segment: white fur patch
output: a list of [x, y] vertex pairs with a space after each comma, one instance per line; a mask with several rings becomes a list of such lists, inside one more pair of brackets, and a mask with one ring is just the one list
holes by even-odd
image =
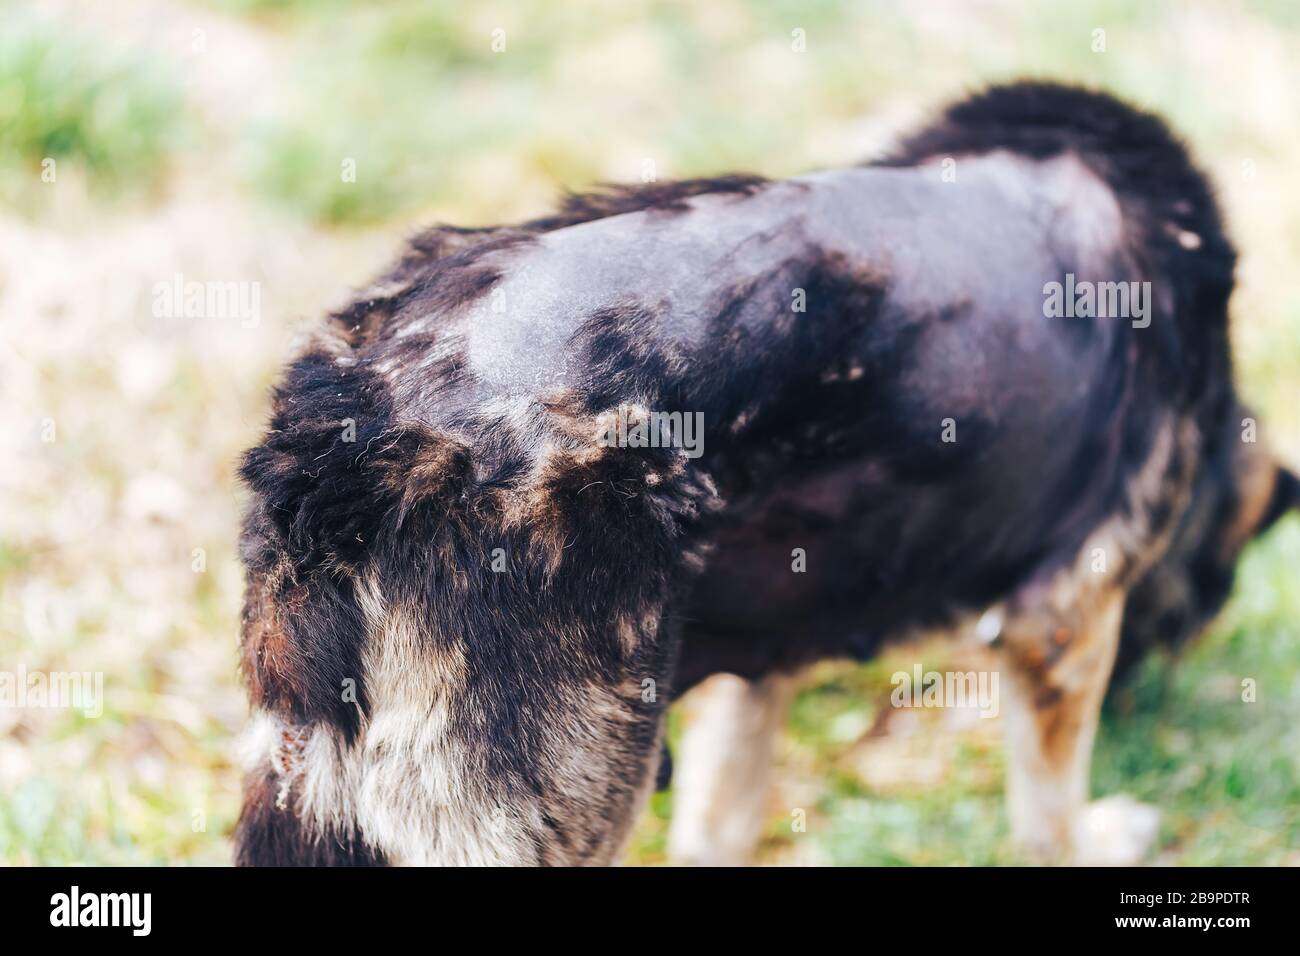
[[403, 610], [387, 606], [374, 581], [360, 583], [356, 594], [371, 627], [363, 653], [363, 679], [372, 712], [350, 747], [334, 728], [321, 724], [305, 730], [261, 710], [253, 715], [242, 746], [244, 762], [251, 768], [268, 760], [280, 780], [282, 809], [292, 793], [305, 826], [319, 833], [359, 830], [366, 843], [380, 850], [394, 865], [519, 865], [535, 861], [535, 848], [530, 835], [540, 827], [536, 807], [494, 804], [488, 800], [475, 768], [483, 756], [464, 752], [449, 733], [450, 697], [464, 681], [464, 660], [459, 654], [435, 647]]
[[517, 865], [533, 861], [534, 849], [528, 832], [536, 826], [535, 807], [488, 804], [481, 783], [484, 776], [473, 772], [481, 755], [467, 753], [450, 732], [451, 695], [466, 682], [465, 661], [457, 651], [433, 645], [433, 635], [424, 634], [406, 610], [388, 605], [373, 578], [358, 588], [358, 600], [371, 626], [363, 655], [364, 678], [371, 711], [349, 769], [349, 783], [356, 786], [356, 818], [364, 837], [385, 852], [391, 862], [401, 865]]
[[776, 675], [754, 683], [725, 673], [712, 678], [690, 695], [696, 713], [686, 728], [674, 774], [675, 799], [668, 849], [675, 862], [694, 865], [743, 865], [748, 863], [766, 824], [774, 745], [784, 721], [792, 680]]

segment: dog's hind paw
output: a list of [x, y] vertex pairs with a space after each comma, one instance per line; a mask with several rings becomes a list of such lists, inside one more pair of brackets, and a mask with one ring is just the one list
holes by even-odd
[[1154, 844], [1159, 831], [1160, 813], [1156, 808], [1121, 794], [1092, 802], [1085, 807], [1078, 819], [1074, 835], [1074, 864], [1087, 866], [1132, 866], [1141, 863]]

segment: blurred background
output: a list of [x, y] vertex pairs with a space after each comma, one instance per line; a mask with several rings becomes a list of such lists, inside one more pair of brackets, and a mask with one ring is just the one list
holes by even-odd
[[[1217, 183], [1242, 254], [1234, 333], [1241, 389], [1258, 410], [1264, 438], [1300, 464], [1300, 4], [1284, 0], [1177, 2], [793, 2], [608, 0], [578, 3], [384, 0], [354, 6], [331, 0], [116, 0], [112, 3], [0, 1], [0, 671], [102, 671], [104, 714], [0, 706], [0, 863], [225, 864], [239, 796], [232, 746], [246, 713], [235, 665], [241, 578], [234, 547], [241, 498], [233, 468], [266, 420], [267, 388], [299, 331], [384, 266], [419, 223], [486, 224], [544, 213], [563, 190], [642, 178], [650, 162], [659, 179], [740, 170], [778, 176], [867, 159], [945, 100], [992, 80], [1034, 75], [1093, 83], [1167, 115]], [[1178, 662], [1153, 658], [1109, 698], [1094, 766], [1094, 792], [1126, 791], [1163, 809], [1158, 864], [1300, 864], [1300, 523], [1291, 518], [1247, 554], [1232, 603], [1212, 632]], [[797, 699], [784, 739], [763, 862], [839, 864], [1009, 864], [997, 723], [959, 710], [894, 710], [887, 705], [894, 670], [972, 667], [968, 650], [936, 644], [894, 652], [869, 666], [823, 665]], [[260, 283], [260, 321], [155, 318], [154, 286], [183, 279]], [[672, 793], [657, 794], [629, 850], [629, 863], [662, 863]], [[1242, 702], [1242, 679], [1257, 681], [1256, 702]], [[807, 832], [791, 832], [794, 810], [807, 812]]]

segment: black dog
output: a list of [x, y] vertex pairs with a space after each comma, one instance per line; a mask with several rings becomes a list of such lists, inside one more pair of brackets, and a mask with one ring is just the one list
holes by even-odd
[[395, 271], [333, 318], [285, 374], [266, 441], [248, 453], [241, 473], [254, 493], [241, 547], [249, 571], [242, 653], [255, 711], [250, 775], [236, 841], [239, 863], [604, 863], [615, 859], [654, 775], [667, 701], [715, 672], [736, 675], [684, 750], [673, 848], [685, 860], [741, 860], [761, 820], [763, 768], [788, 674], [821, 657], [871, 654], [884, 639], [978, 621], [977, 636], [998, 648], [1005, 685], [1011, 817], [1017, 840], [1050, 858], [1077, 851], [1097, 711], [1117, 654], [1196, 632], [1223, 603], [1242, 546], [1294, 501], [1297, 482], [1243, 436], [1226, 335], [1234, 257], [1208, 184], [1162, 123], [1107, 96], [1043, 83], [996, 88], [953, 107], [884, 162], [775, 182], [747, 176], [622, 188], [569, 200], [558, 215], [510, 228], [432, 230], [416, 238]]

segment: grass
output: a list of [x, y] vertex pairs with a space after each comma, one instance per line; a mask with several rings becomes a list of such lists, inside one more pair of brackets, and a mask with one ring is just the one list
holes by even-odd
[[[1300, 554], [1300, 525], [1292, 518], [1244, 557], [1235, 597], [1211, 635], [1180, 660], [1151, 659], [1132, 684], [1112, 699], [1100, 741], [1094, 781], [1103, 793], [1122, 789], [1142, 799], [1155, 800], [1166, 810], [1164, 849], [1190, 865], [1300, 864], [1300, 693], [1300, 604], [1290, 572]], [[1253, 682], [1254, 701], [1246, 701], [1245, 681]]]
[[[989, 81], [1033, 73], [1104, 86], [1169, 115], [1216, 181], [1243, 253], [1234, 333], [1241, 383], [1275, 447], [1300, 462], [1300, 290], [1289, 280], [1300, 252], [1299, 128], [1288, 120], [1300, 78], [1300, 18], [1286, 1], [1023, 4], [776, 2], [630, 0], [574, 5], [528, 0], [501, 6], [391, 0], [355, 7], [330, 0], [205, 0], [89, 5], [75, 22], [0, 1], [0, 354], [0, 452], [18, 467], [0, 469], [0, 666], [104, 672], [105, 715], [0, 710], [0, 863], [225, 863], [239, 797], [233, 742], [245, 718], [234, 653], [241, 582], [233, 538], [240, 508], [233, 463], [262, 427], [267, 387], [298, 323], [322, 313], [386, 262], [403, 231], [434, 218], [472, 225], [541, 213], [561, 190], [611, 180], [698, 175], [737, 169], [780, 175], [860, 160], [945, 98]], [[1154, 658], [1108, 700], [1093, 766], [1094, 793], [1128, 792], [1165, 810], [1157, 863], [1300, 864], [1300, 585], [1300, 523], [1293, 518], [1247, 552], [1233, 600], [1217, 625], [1177, 661]], [[823, 665], [796, 699], [779, 752], [780, 773], [762, 859], [839, 864], [1010, 864], [996, 720], [955, 724], [947, 712], [882, 723], [892, 671], [960, 665], [965, 651], [930, 643], [865, 665]], [[261, 281], [266, 314], [258, 329], [151, 321], [148, 289], [174, 276]], [[632, 863], [663, 863], [672, 792], [656, 795], [628, 852]], [[57, 182], [40, 183], [43, 159], [58, 161]], [[206, 31], [207, 53], [188, 51], [193, 29]], [[44, 420], [57, 422], [58, 441], [40, 441]], [[1256, 701], [1242, 701], [1242, 680], [1255, 680]], [[1094, 30], [1105, 29], [1106, 52], [1094, 52]]]
[[[821, 70], [792, 69], [787, 28], [774, 12], [755, 13], [750, 29], [730, 30], [721, 18], [714, 32], [704, 33], [687, 3], [635, 4], [594, 16], [578, 7], [528, 4], [498, 11], [471, 12], [441, 4], [390, 2], [364, 13], [328, 5], [301, 18], [299, 74], [270, 104], [256, 129], [248, 167], [252, 181], [263, 194], [319, 224], [354, 225], [412, 215], [423, 206], [470, 192], [487, 193], [488, 207], [509, 215], [519, 207], [507, 199], [491, 199], [504, 192], [536, 193], [539, 185], [639, 177], [645, 161], [655, 162], [658, 176], [681, 175], [755, 164], [757, 158], [776, 158], [793, 170], [802, 159], [798, 144], [812, 119], [794, 107], [796, 95], [835, 105], [834, 114], [817, 116], [818, 123], [849, 116], [866, 106], [872, 78], [889, 66], [863, 59], [843, 37], [832, 41], [837, 5], [822, 3], [799, 9], [798, 22], [832, 42]], [[640, 143], [628, 144], [627, 155], [603, 159], [591, 140], [632, 108], [645, 115]], [[774, 125], [769, 109], [756, 109], [753, 87], [735, 80], [749, 71], [767, 72], [770, 59], [788, 112]], [[345, 183], [335, 172], [346, 157], [357, 159], [357, 181]], [[753, 35], [770, 24], [775, 33], [772, 46], [754, 50]], [[702, 85], [716, 91], [712, 98], [693, 95]], [[886, 14], [887, 24], [906, 22]]]
[[59, 166], [89, 179], [101, 198], [124, 190], [152, 188], [180, 139], [182, 97], [157, 59], [108, 53], [89, 35], [9, 10], [0, 37], [0, 179], [6, 198], [13, 202], [35, 191], [38, 185], [60, 174]]

